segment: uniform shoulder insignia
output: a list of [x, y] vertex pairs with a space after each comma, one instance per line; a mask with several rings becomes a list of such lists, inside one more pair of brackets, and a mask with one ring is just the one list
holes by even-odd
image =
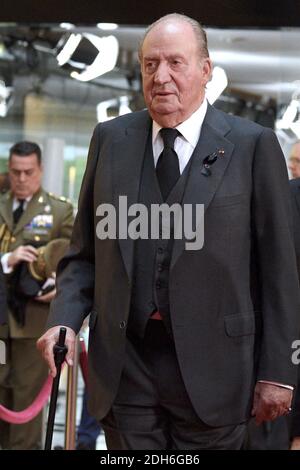
[[6, 192], [1, 193], [0, 191], [0, 201], [7, 201], [10, 197], [10, 193], [9, 191], [7, 192]]
[[50, 197], [50, 198], [64, 202], [71, 203], [71, 200], [63, 196], [58, 196], [51, 192], [48, 192], [48, 194]]

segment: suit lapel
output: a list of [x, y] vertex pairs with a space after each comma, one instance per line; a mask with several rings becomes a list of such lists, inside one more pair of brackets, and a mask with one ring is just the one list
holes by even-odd
[[[114, 192], [114, 204], [117, 209], [117, 235], [119, 232], [119, 222], [118, 217], [119, 209], [119, 196], [127, 196], [127, 202], [126, 213], [128, 207], [138, 202], [140, 181], [142, 168], [147, 140], [151, 126], [151, 121], [147, 112], [143, 112], [139, 116], [126, 130], [124, 138], [116, 142], [113, 146], [112, 152], [113, 158]], [[118, 238], [120, 248], [126, 271], [130, 280], [132, 276], [134, 245], [134, 240], [127, 236], [124, 238]], [[121, 216], [125, 212], [121, 210]], [[128, 223], [125, 225], [128, 227]]]
[[[204, 204], [204, 211], [206, 211], [210, 204], [223, 178], [226, 169], [230, 161], [232, 153], [235, 145], [224, 137], [229, 132], [230, 128], [222, 113], [209, 106], [202, 128], [200, 138], [193, 157], [184, 195], [183, 197], [182, 204], [192, 204], [193, 208], [197, 204]], [[170, 268], [172, 269], [181, 254], [185, 248], [185, 244], [188, 240], [184, 237], [174, 241], [172, 258]], [[212, 154], [217, 151], [218, 159], [211, 165], [211, 173], [208, 177], [202, 174], [203, 166], [203, 161], [208, 155]]]

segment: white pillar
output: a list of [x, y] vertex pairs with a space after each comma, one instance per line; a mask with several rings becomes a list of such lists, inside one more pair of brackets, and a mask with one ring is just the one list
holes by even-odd
[[51, 192], [57, 195], [63, 195], [64, 162], [64, 145], [65, 143], [63, 139], [55, 138], [47, 138], [44, 142], [42, 157], [43, 167], [43, 176], [42, 185], [46, 190]]

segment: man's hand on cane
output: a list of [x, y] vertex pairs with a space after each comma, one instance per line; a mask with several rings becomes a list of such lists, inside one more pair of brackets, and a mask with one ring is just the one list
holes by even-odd
[[74, 351], [75, 341], [76, 335], [74, 330], [69, 327], [63, 325], [59, 325], [51, 328], [45, 332], [43, 336], [37, 341], [37, 347], [48, 364], [52, 378], [56, 377], [56, 368], [54, 360], [53, 347], [58, 341], [61, 326], [66, 328], [66, 335], [65, 344], [68, 350], [66, 356], [66, 361], [69, 366], [73, 366]]

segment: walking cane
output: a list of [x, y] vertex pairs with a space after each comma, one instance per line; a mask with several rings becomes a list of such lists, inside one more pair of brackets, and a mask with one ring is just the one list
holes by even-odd
[[58, 343], [56, 343], [53, 349], [55, 363], [57, 372], [52, 385], [51, 396], [49, 410], [46, 435], [45, 446], [44, 450], [51, 450], [52, 441], [54, 424], [55, 418], [56, 407], [58, 394], [59, 383], [61, 371], [61, 367], [65, 357], [67, 351], [67, 347], [65, 346], [66, 328], [60, 328]]

